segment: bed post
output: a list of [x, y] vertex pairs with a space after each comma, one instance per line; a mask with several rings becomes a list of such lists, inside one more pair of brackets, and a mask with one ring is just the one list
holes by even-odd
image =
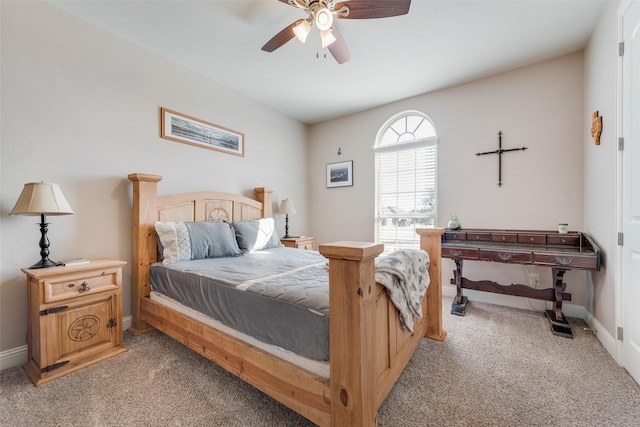
[[162, 176], [137, 173], [128, 175], [128, 179], [133, 182], [133, 258], [132, 267], [133, 271], [132, 280], [132, 326], [128, 329], [132, 334], [137, 335], [147, 332], [154, 328], [140, 319], [140, 298], [148, 296], [150, 292], [149, 273], [150, 264], [156, 262], [157, 256], [156, 236], [154, 226], [157, 216], [157, 184], [162, 178]]
[[429, 314], [427, 317], [427, 327], [425, 336], [433, 340], [444, 341], [447, 332], [443, 330], [442, 323], [442, 283], [441, 260], [441, 239], [445, 229], [437, 228], [422, 228], [415, 231], [420, 235], [420, 248], [428, 252], [430, 256], [430, 260], [429, 273], [431, 281], [426, 293], [427, 303], [427, 310]]
[[273, 190], [269, 188], [260, 187], [258, 188], [254, 188], [256, 195], [256, 200], [262, 203], [263, 207], [262, 212], [262, 218], [267, 218], [272, 217], [272, 196]]
[[374, 358], [376, 285], [375, 280], [375, 259], [383, 250], [383, 244], [352, 242], [339, 242], [320, 246], [320, 253], [329, 259], [329, 304], [331, 308], [330, 325], [330, 362], [331, 418], [333, 426], [375, 426], [377, 421], [376, 396], [372, 391], [376, 389], [376, 378]]

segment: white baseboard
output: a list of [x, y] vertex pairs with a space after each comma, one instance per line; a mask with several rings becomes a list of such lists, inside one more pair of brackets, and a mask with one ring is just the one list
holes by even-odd
[[[28, 359], [28, 346], [26, 345], [0, 352], [0, 371], [22, 365], [26, 363]], [[127, 330], [131, 326], [132, 320], [132, 316], [127, 316], [122, 319], [123, 331]]]
[[616, 362], [616, 363], [621, 364], [621, 361], [617, 349], [617, 341], [598, 321], [591, 313], [587, 313], [588, 315], [585, 321], [594, 332], [599, 340], [603, 346]]
[[13, 367], [22, 365], [27, 362], [28, 354], [28, 349], [27, 344], [19, 347], [0, 352], [0, 370], [8, 369]]

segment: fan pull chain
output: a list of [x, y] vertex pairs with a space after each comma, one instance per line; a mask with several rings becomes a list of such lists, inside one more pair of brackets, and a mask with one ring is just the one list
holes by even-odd
[[[326, 50], [323, 49], [323, 57], [325, 60], [327, 56], [326, 54]], [[316, 58], [319, 59], [320, 57], [319, 51], [317, 51], [316, 54]]]

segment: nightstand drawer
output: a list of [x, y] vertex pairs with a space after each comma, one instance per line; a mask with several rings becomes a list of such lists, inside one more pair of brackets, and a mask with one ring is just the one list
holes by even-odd
[[63, 281], [57, 281], [53, 280], [44, 282], [44, 302], [49, 303], [67, 299], [80, 297], [99, 292], [114, 290], [118, 288], [118, 279], [117, 274], [118, 270], [102, 270], [96, 271], [94, 275], [80, 274], [73, 276], [67, 276]]
[[314, 250], [314, 242], [310, 241], [312, 242], [306, 242], [298, 244], [297, 248], [299, 249], [310, 250]]
[[315, 237], [303, 236], [305, 237], [297, 237], [281, 238], [281, 242], [284, 246], [292, 248], [307, 250], [314, 250], [315, 244]]

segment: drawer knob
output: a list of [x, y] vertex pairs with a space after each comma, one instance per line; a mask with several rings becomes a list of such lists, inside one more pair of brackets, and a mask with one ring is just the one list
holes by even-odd
[[81, 289], [80, 287], [79, 292], [81, 293], [85, 292], [90, 291], [90, 287], [89, 287], [87, 282], [83, 282], [81, 285]]

